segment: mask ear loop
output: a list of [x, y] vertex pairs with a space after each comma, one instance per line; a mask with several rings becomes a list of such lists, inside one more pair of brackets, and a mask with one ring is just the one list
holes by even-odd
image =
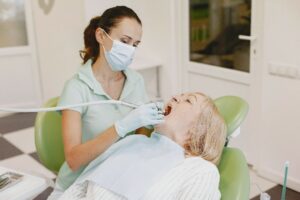
[[105, 34], [112, 42], [113, 40], [105, 30], [100, 27], [99, 27]]
[[[114, 41], [112, 39], [108, 34], [103, 28], [99, 27], [112, 42]], [[108, 52], [105, 48], [103, 44], [100, 45], [103, 47], [104, 52]]]
[[[106, 35], [113, 43], [114, 41], [105, 30], [100, 27], [99, 27]], [[121, 41], [117, 40], [115, 40], [119, 42]], [[132, 46], [130, 45], [126, 44], [129, 46]], [[136, 48], [135, 46], [134, 48]]]

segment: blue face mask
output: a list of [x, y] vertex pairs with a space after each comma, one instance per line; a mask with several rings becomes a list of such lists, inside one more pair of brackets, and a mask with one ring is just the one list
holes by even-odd
[[128, 66], [132, 63], [135, 51], [136, 48], [130, 45], [128, 45], [117, 40], [115, 40], [111, 39], [109, 35], [103, 30], [106, 34], [112, 41], [113, 42], [112, 47], [110, 51], [106, 51], [104, 47], [104, 45], [102, 45], [104, 50], [104, 54], [107, 61], [113, 71], [122, 71], [128, 68]]

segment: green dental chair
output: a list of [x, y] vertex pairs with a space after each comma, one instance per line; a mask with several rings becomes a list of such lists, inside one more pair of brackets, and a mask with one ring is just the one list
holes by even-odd
[[[238, 128], [239, 128], [246, 116], [248, 111], [248, 104], [241, 98], [233, 96], [224, 96], [215, 100], [215, 103], [226, 122], [228, 127], [227, 136], [227, 143], [224, 149], [221, 160], [218, 166], [220, 174], [220, 189], [222, 197], [222, 200], [249, 200], [250, 181], [247, 163], [243, 153], [239, 149], [227, 147], [228, 142], [233, 132]], [[55, 173], [58, 173], [60, 167], [65, 160], [63, 146], [61, 128], [61, 115], [57, 112], [41, 112], [37, 114], [35, 122], [35, 144], [39, 158], [44, 166]], [[49, 100], [43, 107], [55, 107], [58, 101], [58, 97]]]
[[222, 197], [222, 200], [249, 200], [250, 184], [250, 178], [246, 159], [242, 151], [236, 148], [227, 147], [229, 140], [235, 131], [238, 130], [241, 124], [244, 120], [248, 112], [249, 107], [247, 103], [242, 99], [238, 97], [234, 96], [224, 96], [219, 98], [214, 101], [220, 113], [223, 117], [227, 125], [227, 138], [226, 147], [224, 148], [220, 163], [219, 163], [218, 167], [220, 175], [220, 189]]

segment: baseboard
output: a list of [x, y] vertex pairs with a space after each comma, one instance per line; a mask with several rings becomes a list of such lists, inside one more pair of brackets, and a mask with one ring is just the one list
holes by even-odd
[[[260, 176], [275, 182], [282, 185], [284, 176], [283, 177], [283, 172], [281, 173], [272, 169], [265, 167], [263, 168], [258, 169], [258, 172], [259, 176]], [[287, 183], [287, 187], [294, 190], [298, 192], [300, 192], [300, 181], [292, 177], [288, 176]]]

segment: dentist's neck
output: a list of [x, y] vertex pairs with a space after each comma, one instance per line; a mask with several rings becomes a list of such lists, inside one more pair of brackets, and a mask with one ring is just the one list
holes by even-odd
[[110, 67], [105, 58], [104, 54], [101, 52], [100, 56], [98, 58], [95, 63], [94, 62], [92, 69], [93, 69], [94, 77], [95, 75], [96, 79], [100, 79], [105, 81], [116, 80], [120, 79], [123, 75], [123, 73], [122, 72], [118, 72], [112, 71], [111, 67]]

